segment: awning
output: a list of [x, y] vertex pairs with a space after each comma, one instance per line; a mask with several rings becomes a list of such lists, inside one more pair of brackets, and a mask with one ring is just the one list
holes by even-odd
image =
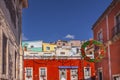
[[77, 66], [60, 66], [57, 68], [64, 69], [75, 69], [79, 67]]

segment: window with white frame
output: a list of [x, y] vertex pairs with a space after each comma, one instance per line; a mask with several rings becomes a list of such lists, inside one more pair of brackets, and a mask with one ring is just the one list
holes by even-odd
[[71, 69], [71, 80], [78, 80], [78, 69]]
[[66, 69], [60, 69], [59, 72], [60, 80], [67, 80], [67, 76]]
[[113, 80], [120, 80], [120, 75], [114, 75], [113, 78]]
[[103, 41], [103, 34], [102, 30], [98, 32], [98, 41], [104, 42]]
[[40, 80], [47, 80], [47, 68], [45, 67], [41, 67], [40, 70]]
[[32, 76], [32, 68], [26, 68], [26, 76]]
[[41, 72], [40, 70], [41, 76], [45, 76], [46, 74], [45, 68], [41, 68]]
[[91, 71], [90, 67], [84, 67], [84, 75], [85, 79], [87, 79], [91, 77]]

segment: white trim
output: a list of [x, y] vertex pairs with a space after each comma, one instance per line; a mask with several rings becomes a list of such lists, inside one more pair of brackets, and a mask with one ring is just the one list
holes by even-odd
[[72, 78], [72, 70], [76, 70], [77, 72], [77, 79], [74, 79], [75, 80], [78, 80], [78, 69], [77, 68], [75, 69], [70, 69], [70, 80], [73, 80]]
[[[110, 44], [108, 44], [108, 63], [109, 75], [110, 80], [112, 80], [111, 77], [111, 61], [110, 48]], [[107, 39], [109, 42], [109, 26], [108, 19], [108, 15], [106, 15], [106, 20], [107, 32]]]
[[114, 77], [119, 77], [119, 80], [120, 80], [120, 74], [114, 74], [116, 75], [112, 75], [113, 80], [114, 80]]
[[100, 35], [98, 35], [101, 31], [102, 33], [102, 43], [103, 41], [103, 29], [101, 28], [97, 33], [97, 40], [99, 40], [98, 36]]
[[[60, 73], [61, 69], [59, 69], [59, 80], [62, 80], [60, 79], [61, 77], [60, 78], [61, 74]], [[66, 75], [66, 80], [67, 80], [67, 69], [65, 69], [65, 75], [66, 73], [65, 77]]]
[[[84, 67], [84, 79], [92, 78], [91, 77], [91, 67]], [[85, 68], [89, 68], [89, 72], [90, 70], [89, 75], [89, 76], [86, 77], [85, 74]]]
[[27, 80], [26, 77], [27, 79], [26, 74], [26, 69], [31, 69], [32, 71], [31, 70], [32, 76], [32, 80], [33, 80], [33, 68], [31, 67], [25, 67], [25, 80]]
[[40, 67], [39, 70], [39, 80], [41, 80], [41, 75], [40, 77], [41, 73], [41, 68], [44, 68], [45, 69], [46, 77], [45, 75], [46, 80], [47, 80], [47, 67]]

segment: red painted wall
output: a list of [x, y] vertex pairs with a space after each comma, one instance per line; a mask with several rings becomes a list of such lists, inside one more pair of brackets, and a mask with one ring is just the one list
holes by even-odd
[[[120, 40], [119, 40], [115, 42], [113, 42], [110, 46], [110, 54], [111, 58], [110, 56], [111, 60], [111, 73], [112, 73], [111, 78], [113, 78], [112, 76], [118, 74], [120, 74]], [[108, 20], [109, 34], [109, 40], [113, 39], [112, 38], [112, 30], [115, 25], [116, 25], [115, 18], [117, 14], [120, 14], [120, 1], [116, 4], [111, 8], [110, 8], [109, 12], [104, 15], [107, 16], [108, 14]], [[103, 38], [104, 42], [107, 42], [107, 18], [105, 17], [103, 17], [97, 24], [93, 30], [94, 39], [97, 40], [97, 34], [101, 28], [103, 31]], [[109, 74], [108, 55], [108, 48], [106, 48], [106, 52], [105, 57], [102, 61], [102, 62], [96, 64], [96, 70], [101, 67], [102, 67], [103, 71], [103, 80], [110, 80]]]
[[[95, 74], [95, 72], [94, 63], [90, 63], [82, 60], [75, 59], [71, 59], [67, 60], [69, 59], [63, 60], [51, 60], [47, 59], [49, 60], [36, 59], [32, 60], [31, 58], [31, 60], [25, 59], [24, 62], [24, 70], [26, 66], [27, 67], [33, 67], [33, 80], [39, 80], [39, 68], [42, 67], [47, 67], [47, 80], [59, 80], [59, 70], [58, 66], [78, 66], [78, 79], [81, 80], [82, 80], [83, 76], [83, 65], [86, 66], [89, 64], [91, 68], [91, 74], [92, 72], [91, 76], [94, 76]], [[67, 80], [70, 80], [70, 69], [67, 69]], [[25, 76], [24, 77], [25, 79]]]

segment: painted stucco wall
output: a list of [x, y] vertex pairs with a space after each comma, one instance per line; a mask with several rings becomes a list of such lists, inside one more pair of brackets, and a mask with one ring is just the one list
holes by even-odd
[[[56, 51], [56, 56], [70, 56], [70, 50], [66, 49], [58, 48]], [[65, 54], [62, 54], [63, 53]]]
[[[114, 75], [120, 74], [120, 67], [119, 69], [120, 65], [119, 66], [120, 62], [120, 57], [119, 59], [120, 53], [119, 55], [120, 51], [120, 40], [115, 41], [113, 42], [112, 40], [112, 44], [106, 45], [106, 49], [105, 58], [100, 63], [96, 64], [96, 69], [98, 73], [98, 69], [101, 68], [103, 73], [103, 80], [112, 80]], [[113, 37], [112, 35], [113, 35], [112, 29], [117, 25], [116, 22], [116, 17], [119, 13], [120, 15], [120, 1], [118, 0], [113, 0], [117, 2], [116, 4], [112, 5], [112, 7], [110, 7], [108, 13], [104, 14], [106, 16], [102, 17], [102, 18], [96, 25], [93, 30], [94, 39], [97, 40], [98, 38], [98, 33], [101, 29], [103, 33], [103, 42], [106, 43], [107, 41], [111, 41]], [[109, 49], [108, 47], [109, 45]], [[111, 75], [110, 73], [111, 71]], [[109, 74], [106, 74], [107, 73]]]
[[[52, 60], [44, 59], [27, 59], [25, 60], [24, 61], [24, 71], [25, 69], [25, 68], [30, 67], [34, 70], [33, 71], [32, 75], [33, 73], [32, 77], [33, 75], [33, 80], [39, 80], [40, 74], [39, 70], [41, 67], [45, 67], [47, 70], [47, 80], [60, 80], [59, 70], [60, 70], [59, 68], [60, 66], [65, 67], [70, 67], [75, 66], [79, 67], [77, 68], [78, 72], [77, 75], [78, 73], [78, 78], [79, 80], [83, 80], [83, 75], [84, 77], [83, 71], [84, 73], [83, 67], [87, 67], [88, 64], [91, 69], [91, 77], [95, 75], [95, 72], [94, 63], [89, 63], [89, 62], [78, 59], [62, 59], [58, 60], [57, 58], [57, 60], [51, 59]], [[70, 72], [71, 68], [65, 68], [65, 69], [67, 72], [67, 80], [71, 80]], [[25, 80], [25, 75], [26, 71], [24, 74], [24, 80]]]
[[[43, 52], [51, 52], [55, 51], [56, 47], [56, 45], [54, 44], [47, 43], [43, 43], [42, 46], [43, 48]], [[48, 47], [51, 49], [47, 50], [47, 48]]]
[[23, 50], [26, 46], [27, 47], [27, 51], [42, 52], [42, 41], [23, 41], [22, 44]]

